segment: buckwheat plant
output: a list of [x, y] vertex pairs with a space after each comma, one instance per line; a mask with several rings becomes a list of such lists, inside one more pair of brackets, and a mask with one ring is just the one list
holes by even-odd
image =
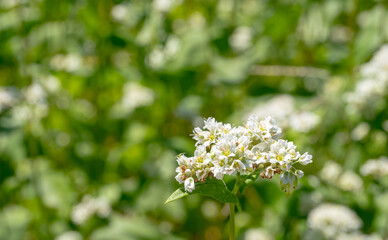
[[[240, 206], [237, 194], [255, 181], [259, 176], [262, 178], [271, 179], [274, 174], [280, 174], [280, 186], [289, 196], [295, 190], [299, 178], [303, 177], [304, 172], [295, 168], [296, 164], [306, 165], [312, 162], [312, 156], [307, 153], [301, 154], [296, 151], [296, 146], [291, 142], [278, 138], [282, 130], [277, 126], [274, 117], [268, 117], [264, 120], [260, 120], [254, 115], [248, 118], [247, 123], [243, 126], [233, 127], [229, 124], [225, 124], [218, 122], [213, 118], [205, 119], [203, 129], [199, 128], [194, 129], [193, 139], [196, 140], [196, 149], [193, 157], [188, 157], [183, 154], [178, 155], [177, 160], [179, 165], [176, 170], [177, 174], [175, 178], [179, 183], [184, 184], [184, 189], [183, 187], [177, 190], [167, 199], [166, 203], [170, 202], [195, 193], [212, 197], [224, 203], [229, 203], [230, 211], [230, 239], [234, 239], [234, 216], [236, 203], [240, 210]], [[236, 181], [232, 192], [228, 189], [223, 181], [224, 175], [236, 175]]]

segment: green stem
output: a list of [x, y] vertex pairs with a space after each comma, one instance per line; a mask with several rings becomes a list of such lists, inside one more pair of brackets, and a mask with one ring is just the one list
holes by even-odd
[[[230, 229], [229, 240], [234, 240], [235, 238], [235, 203], [229, 203], [230, 213]], [[233, 194], [236, 195], [237, 195], [238, 190], [240, 186], [240, 175], [238, 172], [236, 182], [232, 191]]]
[[234, 240], [235, 239], [234, 234], [235, 236], [235, 219], [234, 221], [235, 215], [235, 204], [233, 203], [229, 203], [230, 211], [230, 234], [229, 238], [230, 240]]

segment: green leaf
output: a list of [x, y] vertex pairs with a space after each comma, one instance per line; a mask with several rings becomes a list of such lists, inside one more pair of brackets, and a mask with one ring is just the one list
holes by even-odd
[[166, 200], [165, 204], [167, 204], [178, 199], [188, 196], [189, 194], [187, 191], [186, 193], [183, 187], [176, 190], [176, 191], [172, 193], [168, 199]]
[[238, 200], [236, 196], [230, 191], [229, 190], [221, 180], [211, 179], [209, 179], [204, 182], [198, 182], [197, 181], [196, 186], [194, 191], [190, 193], [186, 192], [185, 191], [183, 187], [178, 189], [166, 200], [165, 204], [169, 203], [176, 200], [187, 196], [193, 194], [199, 194], [205, 196], [211, 197], [221, 202], [225, 203], [229, 202], [230, 203], [238, 203]]

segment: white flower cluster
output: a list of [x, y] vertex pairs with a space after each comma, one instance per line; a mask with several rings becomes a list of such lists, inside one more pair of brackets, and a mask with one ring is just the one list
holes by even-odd
[[311, 211], [308, 216], [307, 221], [308, 226], [312, 229], [320, 231], [324, 236], [328, 238], [332, 238], [339, 235], [339, 234], [346, 233], [358, 230], [362, 226], [362, 222], [361, 220], [354, 211], [347, 207], [342, 205], [327, 203], [323, 203]]
[[82, 202], [75, 206], [72, 211], [71, 216], [71, 218], [74, 223], [79, 225], [82, 224], [95, 214], [97, 214], [99, 217], [104, 218], [108, 217], [111, 212], [111, 208], [108, 202], [105, 198], [93, 198], [89, 195], [87, 195], [83, 197]]
[[232, 127], [230, 124], [225, 124], [218, 122], [213, 118], [209, 118], [204, 121], [204, 128], [194, 128], [194, 137], [192, 138], [196, 140], [196, 149], [193, 157], [187, 157], [181, 153], [177, 158], [179, 166], [176, 170], [177, 174], [176, 179], [179, 183], [184, 183], [186, 191], [190, 192], [195, 189], [195, 182], [200, 181], [204, 181], [208, 178], [222, 179], [224, 175], [234, 175], [238, 173], [245, 175], [256, 173], [261, 170], [260, 177], [270, 179], [275, 174], [281, 174], [281, 186], [286, 192], [290, 193], [295, 189], [297, 182], [297, 178], [303, 177], [303, 172], [294, 168], [294, 164], [298, 163], [305, 165], [312, 162], [312, 156], [307, 153], [301, 154], [295, 150], [296, 146], [291, 142], [278, 138], [282, 130], [276, 124], [274, 118], [268, 117], [264, 120], [260, 121], [257, 116], [250, 116], [245, 126]]
[[375, 100], [382, 98], [386, 96], [388, 92], [388, 45], [383, 45], [373, 57], [370, 62], [364, 64], [361, 68], [361, 81], [357, 83], [354, 92], [348, 94], [347, 99], [349, 103], [355, 106], [364, 106], [370, 104], [375, 104]]
[[386, 176], [388, 175], [388, 158], [384, 156], [381, 157], [377, 159], [372, 159], [368, 160], [365, 164], [362, 165], [360, 169], [360, 173], [364, 176], [369, 176], [369, 175], [377, 177], [381, 177]]

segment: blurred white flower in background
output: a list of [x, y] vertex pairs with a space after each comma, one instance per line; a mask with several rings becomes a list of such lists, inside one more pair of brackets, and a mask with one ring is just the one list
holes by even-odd
[[81, 240], [83, 239], [82, 235], [78, 232], [74, 231], [67, 231], [56, 237], [55, 236], [55, 240]]
[[233, 33], [230, 37], [229, 39], [229, 43], [233, 50], [236, 50], [234, 51], [239, 52], [247, 49], [252, 46], [253, 36], [253, 31], [251, 28], [242, 26], [235, 29]]
[[162, 12], [166, 12], [170, 9], [172, 5], [174, 0], [154, 0], [153, 3], [153, 7], [157, 10], [161, 11]]
[[337, 240], [382, 240], [382, 238], [376, 234], [366, 235], [362, 233], [358, 232], [354, 232], [352, 233], [343, 233], [337, 236], [336, 239]]
[[333, 26], [331, 31], [330, 33], [330, 37], [332, 41], [340, 43], [344, 43], [350, 40], [352, 36], [352, 32], [351, 29], [345, 26], [341, 25], [335, 25], [337, 26]]
[[234, 6], [234, 2], [231, 0], [219, 0], [217, 6], [217, 16], [222, 19], [230, 19], [230, 14], [231, 16]]
[[9, 9], [17, 6], [17, 4], [18, 6], [20, 2], [24, 2], [23, 1], [17, 0], [0, 0], [0, 8], [7, 9]]
[[244, 236], [244, 240], [274, 240], [274, 238], [269, 232], [264, 229], [260, 228], [256, 228], [252, 229], [248, 229], [245, 233]]
[[80, 225], [87, 221], [89, 219], [95, 214], [102, 218], [105, 218], [109, 216], [112, 210], [110, 205], [108, 201], [104, 198], [98, 197], [100, 198], [94, 198], [89, 195], [87, 195], [83, 197], [82, 202], [73, 207], [71, 215], [72, 220], [75, 224]]
[[119, 4], [114, 6], [113, 6], [111, 10], [111, 16], [115, 21], [120, 22], [124, 21], [127, 17], [130, 12], [129, 8], [127, 4]]
[[47, 95], [44, 89], [40, 84], [34, 83], [24, 89], [24, 96], [27, 102], [32, 104], [36, 104], [44, 102], [47, 96]]
[[56, 136], [55, 140], [58, 146], [63, 147], [67, 146], [70, 142], [71, 138], [69, 134], [65, 132], [61, 132]]
[[12, 107], [17, 101], [17, 97], [16, 99], [15, 93], [8, 89], [3, 87], [0, 87], [0, 114], [4, 109]]
[[361, 79], [356, 85], [354, 91], [347, 94], [346, 99], [349, 104], [353, 107], [362, 107], [369, 106], [373, 107], [375, 105], [375, 101], [379, 100], [386, 96], [388, 91], [388, 45], [383, 45], [375, 54], [371, 60], [371, 61], [363, 65], [360, 70]]
[[207, 200], [206, 202], [205, 200], [201, 207], [201, 211], [205, 218], [210, 219], [214, 219], [220, 214], [220, 210], [218, 204], [213, 201]]
[[359, 141], [365, 138], [368, 134], [370, 130], [370, 127], [368, 123], [364, 122], [362, 123], [361, 123], [354, 128], [351, 133], [351, 138], [356, 141]]
[[127, 111], [132, 111], [136, 108], [140, 106], [147, 106], [152, 104], [154, 100], [154, 91], [149, 88], [144, 87], [137, 83], [132, 83], [134, 82], [125, 84], [124, 88], [124, 92], [122, 100], [122, 103], [125, 109], [129, 110]]
[[160, 45], [158, 45], [148, 54], [146, 58], [146, 62], [150, 67], [154, 69], [158, 69], [162, 67], [166, 61], [162, 46]]
[[295, 113], [290, 116], [290, 120], [289, 126], [293, 129], [299, 132], [303, 132], [306, 133], [310, 131], [320, 122], [320, 118], [316, 114], [309, 112], [298, 112], [300, 113]]
[[130, 55], [127, 51], [121, 50], [119, 51], [118, 51], [113, 54], [111, 59], [114, 65], [119, 68], [127, 68], [130, 62]]
[[145, 60], [148, 66], [149, 66], [154, 69], [159, 69], [163, 67], [165, 63], [171, 60], [179, 50], [180, 48], [180, 39], [173, 35], [170, 35], [167, 40], [165, 45], [164, 46], [160, 45], [155, 46], [153, 50], [148, 54]]
[[383, 128], [387, 133], [388, 131], [388, 120], [385, 120], [383, 123]]
[[350, 170], [348, 170], [344, 171], [342, 167], [337, 163], [333, 161], [327, 161], [321, 171], [319, 173], [320, 178], [327, 183], [328, 183], [337, 187], [342, 190], [347, 191], [355, 192], [359, 191], [364, 188], [363, 187], [363, 181], [361, 177], [356, 173]]
[[363, 182], [360, 176], [352, 171], [346, 171], [339, 177], [338, 182], [338, 187], [343, 190], [346, 191], [348, 191], [355, 192], [360, 190], [363, 189]]
[[199, 30], [204, 29], [207, 23], [206, 19], [203, 15], [203, 14], [199, 12], [195, 12], [191, 14], [188, 20], [188, 23], [191, 29], [194, 30]]
[[54, 93], [61, 89], [61, 85], [60, 81], [57, 77], [50, 75], [45, 77], [44, 77], [40, 79], [40, 82], [44, 88], [48, 93]]
[[309, 132], [316, 127], [321, 120], [319, 116], [314, 113], [306, 111], [296, 111], [294, 98], [290, 95], [285, 94], [283, 95], [278, 95], [261, 104], [257, 106], [247, 114], [246, 113], [245, 118], [251, 115], [255, 115], [261, 118], [263, 118], [268, 115], [276, 118], [282, 128], [290, 128], [296, 131], [305, 133]]
[[361, 175], [365, 176], [382, 177], [388, 175], [388, 158], [384, 156], [381, 157], [377, 159], [370, 159], [361, 166], [360, 171]]
[[155, 95], [153, 90], [149, 88], [145, 87], [138, 83], [134, 82], [130, 82], [125, 84], [123, 88], [123, 95], [121, 99], [112, 107], [111, 114], [112, 117], [117, 118], [123, 117], [128, 114], [132, 112], [139, 107], [152, 105], [154, 101]]
[[39, 120], [47, 116], [49, 110], [49, 106], [46, 99], [48, 95], [44, 88], [43, 88], [41, 84], [37, 83], [33, 83], [25, 88], [21, 91], [23, 97], [23, 101], [22, 101], [17, 105], [13, 107], [11, 113], [13, 120], [13, 124], [18, 125], [23, 124], [27, 122], [33, 122], [33, 120]]
[[50, 61], [50, 66], [53, 70], [58, 71], [63, 71], [79, 75], [86, 76], [90, 75], [94, 70], [94, 66], [97, 60], [96, 58], [91, 56], [85, 57], [77, 53], [71, 53], [67, 54], [58, 54], [52, 57]]
[[[19, 89], [7, 88], [4, 87], [0, 88], [0, 112], [7, 108], [10, 108], [10, 120], [4, 124], [16, 127], [24, 124], [28, 122], [33, 123], [37, 123], [41, 119], [47, 116], [49, 109], [49, 104], [47, 100], [49, 94], [52, 94], [60, 89], [60, 82], [56, 77], [53, 76], [41, 77], [29, 85], [20, 90]], [[35, 126], [33, 131], [38, 130], [37, 126]]]
[[307, 220], [307, 224], [311, 229], [320, 231], [325, 237], [330, 238], [337, 236], [342, 233], [346, 233], [360, 229], [362, 225], [362, 221], [353, 210], [345, 206], [336, 204], [328, 203], [323, 203], [311, 211], [308, 216]]
[[339, 177], [342, 172], [342, 166], [337, 163], [333, 161], [327, 161], [319, 174], [322, 180], [323, 180], [331, 184], [335, 184], [337, 181]]
[[251, 115], [255, 115], [260, 118], [264, 118], [267, 116], [272, 116], [278, 120], [279, 124], [279, 125], [283, 127], [289, 124], [285, 123], [287, 122], [287, 117], [291, 115], [295, 110], [295, 103], [294, 98], [290, 95], [285, 94], [283, 95], [278, 95], [265, 102], [260, 104], [252, 110], [247, 114], [245, 115], [245, 119], [246, 119]]
[[165, 54], [167, 58], [170, 58], [176, 54], [180, 48], [180, 39], [173, 35], [170, 35], [166, 42], [164, 50], [164, 54]]
[[71, 72], [75, 72], [76, 71], [82, 66], [83, 62], [83, 60], [81, 56], [77, 54], [66, 54], [68, 55], [60, 54], [56, 54], [50, 61], [50, 66], [55, 70]]

